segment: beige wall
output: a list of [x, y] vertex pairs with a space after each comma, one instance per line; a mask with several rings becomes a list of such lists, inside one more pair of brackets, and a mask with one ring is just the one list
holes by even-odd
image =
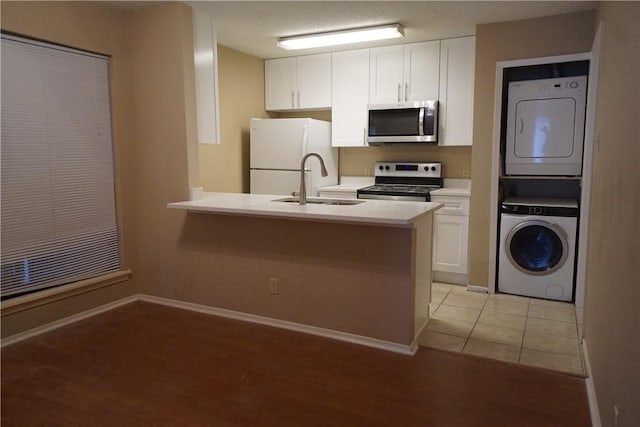
[[488, 286], [489, 263], [496, 260], [489, 260], [489, 247], [490, 239], [496, 236], [489, 236], [492, 156], [493, 144], [493, 120], [496, 62], [500, 61], [587, 52], [591, 50], [594, 31], [593, 27], [595, 11], [585, 12], [518, 21], [479, 25], [476, 34], [476, 50], [474, 110], [474, 137], [471, 167], [472, 171], [472, 189], [470, 213], [469, 268], [469, 282], [473, 285]]
[[175, 239], [183, 221], [165, 207], [169, 201], [188, 200], [190, 181], [190, 158], [197, 149], [195, 134], [196, 123], [194, 114], [188, 115], [186, 110], [195, 106], [194, 86], [185, 86], [185, 81], [194, 80], [191, 9], [182, 3], [167, 3], [146, 8], [127, 14], [128, 40], [131, 52], [131, 68], [133, 119], [135, 123], [134, 160], [136, 167], [136, 177], [130, 184], [136, 186], [136, 197], [134, 201], [137, 227], [136, 234], [139, 251], [139, 258], [134, 274], [141, 279], [143, 293], [155, 294], [158, 290], [179, 285], [169, 279], [182, 267], [170, 258], [176, 253]]
[[[594, 384], [596, 388], [602, 425], [607, 426], [615, 425], [633, 427], [640, 425], [640, 229], [638, 213], [640, 209], [640, 133], [639, 129], [640, 115], [640, 2], [603, 2], [599, 5], [597, 19], [605, 24], [600, 55], [600, 64], [597, 99], [596, 132], [599, 136], [599, 142], [595, 149], [593, 165], [586, 286], [585, 331]], [[618, 424], [614, 422], [614, 405], [618, 405], [620, 416]]]
[[346, 148], [340, 149], [340, 175], [355, 176], [365, 175], [365, 169], [372, 171], [376, 161], [408, 161], [443, 162], [443, 167], [442, 173], [444, 178], [463, 178], [465, 172], [470, 173], [471, 169], [471, 147], [413, 147], [409, 148], [383, 147], [364, 147], [360, 148]]
[[233, 192], [249, 192], [249, 127], [251, 118], [264, 118], [268, 117], [264, 110], [264, 61], [219, 45], [218, 55], [220, 126], [221, 143], [214, 145], [199, 144], [200, 176], [205, 191]]
[[[128, 47], [126, 41], [126, 26], [122, 13], [97, 3], [41, 2], [14, 2], [2, 1], [1, 6], [1, 24], [2, 30], [49, 41], [110, 56], [110, 81], [112, 112], [112, 129], [115, 155], [117, 211], [121, 242], [121, 267], [135, 269], [137, 254], [135, 231], [136, 223], [133, 204], [135, 168], [133, 157], [134, 149], [132, 134], [133, 128], [132, 113], [129, 95], [131, 88]], [[92, 292], [57, 301], [48, 305], [2, 318], [2, 335], [5, 336], [74, 314], [138, 292], [138, 281], [134, 274], [134, 279]]]

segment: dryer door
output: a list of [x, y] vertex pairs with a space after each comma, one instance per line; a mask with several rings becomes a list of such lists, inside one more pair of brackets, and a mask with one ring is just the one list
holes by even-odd
[[533, 163], [541, 163], [544, 159], [561, 158], [570, 158], [574, 153], [574, 132], [576, 112], [576, 101], [572, 98], [556, 98], [554, 99], [542, 99], [521, 101], [516, 104], [515, 119], [516, 128], [513, 136], [515, 140], [513, 150], [513, 154], [516, 158]]
[[505, 248], [508, 258], [515, 268], [527, 274], [534, 275], [544, 275], [553, 273], [561, 267], [567, 259], [569, 247], [565, 232], [555, 224], [539, 220], [529, 220], [519, 224], [511, 230], [507, 237]]

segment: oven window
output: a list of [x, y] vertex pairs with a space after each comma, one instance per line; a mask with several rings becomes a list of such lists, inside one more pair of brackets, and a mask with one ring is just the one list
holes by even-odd
[[373, 110], [369, 110], [369, 136], [415, 136], [419, 135], [419, 116], [420, 108], [401, 108], [403, 109]]
[[526, 270], [534, 272], [544, 272], [553, 269], [561, 260], [563, 256], [563, 246], [562, 241], [556, 233], [547, 227], [539, 225], [530, 225], [517, 231], [511, 239], [509, 250], [511, 254], [511, 258], [521, 267]]

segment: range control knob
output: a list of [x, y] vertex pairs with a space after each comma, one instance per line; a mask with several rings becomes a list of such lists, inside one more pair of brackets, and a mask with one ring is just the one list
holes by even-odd
[[386, 167], [385, 165], [385, 170], [389, 171], [390, 169], [391, 168], [387, 165]]
[[435, 171], [434, 172], [436, 171], [436, 167], [435, 166], [431, 166], [431, 171]]
[[380, 172], [381, 171], [385, 169], [384, 168], [381, 164], [379, 167]]

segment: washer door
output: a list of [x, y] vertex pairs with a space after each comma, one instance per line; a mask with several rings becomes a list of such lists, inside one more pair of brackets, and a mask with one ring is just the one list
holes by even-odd
[[534, 275], [543, 275], [550, 274], [561, 268], [566, 260], [569, 248], [565, 232], [556, 224], [538, 220], [529, 220], [521, 223], [514, 227], [507, 236], [505, 248], [508, 257], [515, 268], [527, 274]]

